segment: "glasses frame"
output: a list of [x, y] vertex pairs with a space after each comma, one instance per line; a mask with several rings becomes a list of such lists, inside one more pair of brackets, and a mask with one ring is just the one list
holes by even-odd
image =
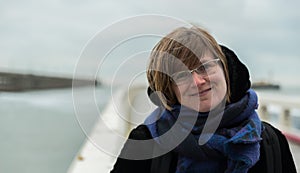
[[[203, 77], [206, 77], [210, 75], [211, 74], [205, 73], [201, 74], [200, 72], [199, 74], [199, 69], [207, 64], [211, 62], [214, 62], [219, 63], [220, 61], [220, 59], [218, 58], [214, 59], [213, 59], [206, 62], [202, 64], [196, 68], [191, 70], [180, 71], [175, 73], [171, 75], [171, 80], [176, 83], [180, 83], [181, 82], [177, 82], [173, 79], [175, 75], [176, 75], [183, 72], [187, 72], [191, 74], [194, 72], [195, 72], [199, 75]], [[205, 67], [204, 68], [205, 70]]]

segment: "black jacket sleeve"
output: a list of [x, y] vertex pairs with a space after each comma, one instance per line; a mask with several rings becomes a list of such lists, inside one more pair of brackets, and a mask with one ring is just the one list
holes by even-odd
[[[276, 136], [280, 146], [280, 151], [274, 151], [274, 149], [271, 149], [278, 154], [280, 153], [281, 154], [278, 156], [275, 154], [270, 155], [275, 157], [273, 158], [276, 159], [278, 158], [276, 157], [280, 157], [281, 164], [280, 166], [274, 165], [273, 165], [277, 172], [279, 172], [286, 173], [284, 172], [292, 173], [296, 173], [296, 169], [295, 165], [289, 146], [288, 142], [286, 138], [282, 133], [281, 131], [274, 127], [270, 125], [270, 126], [275, 133]], [[261, 144], [260, 151], [260, 158], [258, 162], [251, 168], [250, 167], [249, 173], [266, 172], [264, 173], [270, 172], [274, 172], [269, 170], [268, 169], [267, 162], [268, 162], [270, 158], [267, 158], [268, 154], [266, 154], [267, 150]], [[271, 143], [274, 143], [273, 139]], [[269, 144], [271, 145], [269, 146], [273, 145], [275, 144]]]
[[292, 154], [290, 149], [289, 146], [288, 142], [285, 136], [277, 129], [275, 129], [275, 131], [278, 137], [280, 144], [281, 148], [282, 160], [282, 172], [296, 173], [297, 172], [296, 169], [295, 162], [294, 162]]
[[[115, 164], [111, 173], [150, 173], [152, 159], [142, 160], [131, 160], [120, 158], [118, 158]], [[145, 125], [141, 125], [136, 128], [132, 130], [129, 136], [129, 139], [140, 140], [142, 140], [151, 139], [151, 135], [148, 129]], [[123, 146], [126, 146], [126, 142], [125, 145]], [[121, 149], [124, 150], [124, 149], [125, 148]]]

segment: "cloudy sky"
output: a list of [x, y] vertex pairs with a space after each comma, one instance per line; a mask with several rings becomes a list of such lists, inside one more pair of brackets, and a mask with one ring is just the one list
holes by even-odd
[[[287, 1], [279, 0], [196, 0], [129, 0], [125, 1], [107, 0], [89, 0], [85, 1], [73, 0], [28, 0], [24, 1], [12, 0], [0, 0], [0, 71], [7, 71], [58, 76], [72, 76], [78, 60], [87, 44], [101, 31], [115, 23], [134, 16], [148, 14], [155, 14], [173, 17], [205, 27], [219, 42], [228, 46], [234, 50], [240, 58], [250, 68], [252, 80], [268, 79], [278, 82], [283, 85], [289, 85], [300, 86], [300, 81], [297, 76], [300, 72], [300, 51], [298, 47], [300, 40], [300, 13], [298, 9], [300, 5], [300, 1], [296, 0]], [[150, 48], [154, 43], [152, 39], [146, 46]], [[132, 27], [142, 27], [133, 25]]]

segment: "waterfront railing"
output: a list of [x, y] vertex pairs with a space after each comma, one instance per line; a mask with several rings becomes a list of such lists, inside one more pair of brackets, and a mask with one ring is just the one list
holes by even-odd
[[300, 144], [300, 99], [296, 97], [284, 95], [279, 95], [268, 93], [270, 94], [259, 93], [258, 91], [259, 99], [259, 105], [258, 110], [260, 118], [265, 121], [269, 122], [273, 125], [275, 126], [282, 131], [282, 132], [287, 138], [289, 140], [297, 143]]

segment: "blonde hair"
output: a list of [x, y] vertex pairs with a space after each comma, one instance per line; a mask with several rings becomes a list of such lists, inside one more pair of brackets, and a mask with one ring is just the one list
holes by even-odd
[[220, 59], [223, 69], [226, 81], [227, 86], [226, 101], [229, 102], [230, 95], [229, 76], [227, 65], [227, 60], [220, 47], [214, 38], [205, 30], [195, 26], [189, 28], [181, 27], [176, 29], [161, 39], [152, 50], [150, 57], [148, 66], [147, 71], [147, 77], [150, 87], [153, 91], [157, 91], [158, 96], [163, 105], [166, 109], [171, 110], [173, 104], [179, 103], [173, 90], [172, 83], [170, 75], [176, 72], [176, 61], [180, 60], [182, 63], [191, 69], [199, 65], [201, 59], [207, 51], [211, 52], [214, 56]]

